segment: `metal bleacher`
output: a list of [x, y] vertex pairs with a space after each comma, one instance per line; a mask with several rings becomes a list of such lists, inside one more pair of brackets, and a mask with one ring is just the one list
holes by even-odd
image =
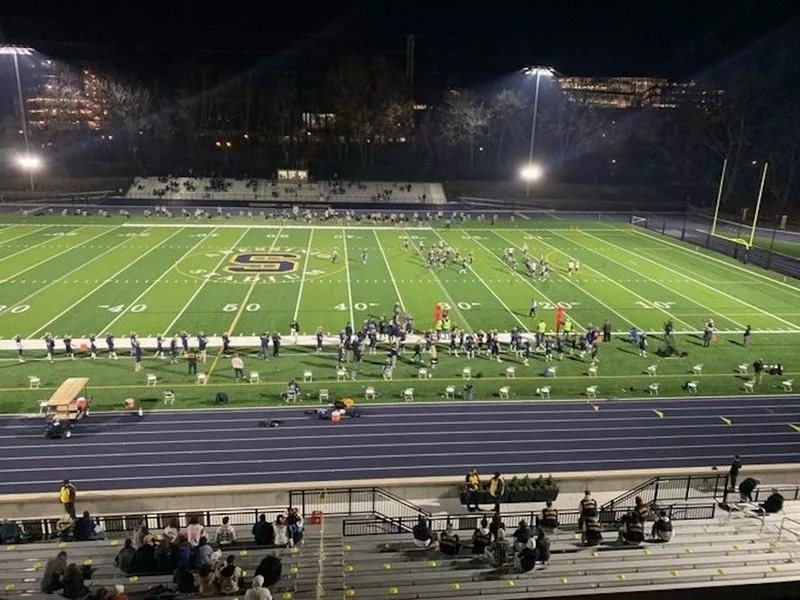
[[277, 202], [303, 204], [329, 204], [338, 202], [396, 204], [443, 204], [447, 201], [442, 183], [413, 183], [380, 181], [358, 182], [338, 182], [334, 184], [326, 181], [247, 179], [190, 177], [137, 177], [125, 194], [126, 199], [150, 199], [158, 201], [189, 201], [196, 200], [225, 202], [235, 200], [253, 202]]

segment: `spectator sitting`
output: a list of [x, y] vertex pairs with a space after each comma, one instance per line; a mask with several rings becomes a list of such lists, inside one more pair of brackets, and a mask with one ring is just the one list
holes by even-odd
[[199, 517], [195, 515], [190, 518], [189, 524], [186, 529], [187, 540], [192, 547], [196, 547], [199, 543], [200, 538], [205, 536], [204, 526], [199, 523]]
[[137, 549], [144, 545], [144, 538], [149, 535], [149, 531], [147, 523], [145, 518], [141, 518], [137, 524], [133, 532], [133, 537], [132, 535], [134, 549]]
[[252, 529], [252, 533], [255, 543], [260, 546], [272, 546], [275, 542], [275, 532], [272, 524], [267, 521], [266, 514], [261, 514], [258, 521], [254, 525]]
[[49, 560], [46, 564], [40, 586], [40, 590], [45, 593], [50, 594], [58, 590], [63, 588], [63, 580], [66, 572], [67, 562], [67, 553], [62, 551], [58, 553], [55, 557]]
[[270, 590], [263, 586], [264, 579], [261, 575], [257, 575], [253, 578], [251, 588], [247, 590], [244, 596], [244, 600], [272, 600], [272, 596]]
[[492, 535], [488, 528], [488, 521], [484, 518], [480, 521], [480, 526], [473, 532], [472, 541], [472, 551], [473, 555], [482, 555], [487, 547], [489, 546], [492, 540]]
[[514, 564], [515, 570], [519, 572], [528, 572], [534, 569], [537, 558], [537, 554], [534, 541], [530, 538], [527, 544], [516, 554]]
[[545, 564], [549, 564], [550, 558], [550, 541], [545, 532], [542, 528], [538, 528], [537, 531], [536, 545], [537, 555], [537, 560]]
[[236, 532], [232, 525], [229, 524], [230, 519], [227, 515], [222, 519], [222, 524], [217, 529], [214, 538], [214, 544], [219, 547], [231, 546], [236, 543], [237, 539]]
[[759, 505], [762, 511], [768, 514], [772, 514], [780, 512], [783, 508], [784, 501], [784, 497], [773, 488], [771, 495], [765, 500], [765, 502]]
[[413, 539], [415, 546], [421, 548], [427, 548], [433, 543], [433, 537], [424, 516], [419, 514], [417, 524], [412, 528]]
[[179, 534], [179, 535], [176, 541], [177, 549], [177, 556], [178, 564], [183, 564], [190, 565], [192, 552], [192, 548], [184, 534]]
[[209, 565], [211, 567], [213, 550], [206, 537], [202, 537], [194, 551], [194, 566], [198, 569], [204, 565]]
[[459, 536], [454, 531], [451, 525], [448, 524], [445, 531], [440, 534], [439, 543], [439, 549], [442, 554], [448, 556], [455, 556], [459, 554], [461, 547]]
[[133, 562], [136, 551], [133, 547], [131, 538], [126, 538], [123, 547], [118, 553], [114, 560], [114, 564], [122, 573], [126, 574], [130, 572], [132, 563]]
[[83, 515], [76, 520], [74, 524], [74, 538], [78, 541], [87, 541], [95, 538], [95, 532], [97, 525], [96, 521], [90, 517], [89, 511], [84, 511]]
[[103, 587], [98, 587], [88, 596], [88, 600], [109, 600], [109, 592], [107, 588]]
[[56, 524], [56, 537], [62, 541], [71, 541], [74, 537], [74, 523], [70, 517], [65, 514]]
[[181, 562], [175, 572], [173, 579], [179, 593], [186, 594], [192, 594], [197, 592], [194, 582], [194, 576], [191, 570], [190, 570], [188, 561], [186, 562]]
[[168, 539], [169, 542], [172, 543], [176, 541], [179, 533], [179, 525], [177, 519], [171, 519], [168, 523], [163, 530], [163, 536]]
[[130, 572], [138, 574], [148, 573], [154, 573], [156, 569], [155, 557], [154, 538], [152, 535], [146, 535], [143, 541], [143, 545], [136, 550], [130, 568]]
[[66, 568], [63, 583], [62, 595], [66, 598], [73, 600], [86, 597], [90, 591], [84, 584], [84, 578], [80, 568], [74, 563], [70, 563]]
[[274, 533], [274, 544], [277, 546], [283, 547], [287, 546], [289, 541], [288, 534], [287, 520], [285, 516], [279, 515], [276, 519], [273, 527]]
[[24, 531], [18, 523], [12, 522], [7, 519], [3, 519], [0, 525], [0, 544], [14, 544], [21, 543], [25, 540], [26, 536]]
[[640, 496], [636, 496], [635, 501], [635, 506], [633, 510], [642, 522], [646, 521], [650, 513], [650, 506], [644, 502]]
[[546, 506], [542, 511], [542, 516], [539, 523], [542, 528], [546, 530], [553, 530], [559, 528], [558, 512], [551, 501], [547, 501]]
[[492, 536], [493, 540], [496, 540], [499, 529], [504, 529], [504, 525], [500, 516], [499, 511], [496, 511], [493, 516], [492, 520], [489, 526], [489, 529]]
[[501, 527], [497, 532], [494, 542], [485, 549], [485, 554], [495, 568], [501, 568], [506, 565], [511, 549], [510, 543], [505, 538], [505, 530]]
[[516, 552], [521, 552], [527, 545], [532, 536], [532, 533], [526, 521], [524, 519], [519, 522], [518, 529], [514, 531], [513, 535], [514, 541], [514, 548]]
[[282, 564], [280, 558], [276, 556], [269, 555], [262, 559], [255, 571], [255, 575], [263, 577], [263, 585], [265, 588], [269, 588], [280, 580], [282, 573]]
[[671, 521], [667, 515], [666, 511], [662, 510], [652, 526], [651, 535], [653, 541], [660, 542], [667, 542], [671, 540], [673, 535], [673, 527]]
[[169, 538], [163, 536], [154, 552], [155, 568], [157, 573], [172, 573], [176, 569], [178, 562], [178, 544], [170, 542]]
[[218, 594], [216, 575], [213, 571], [210, 563], [205, 563], [200, 566], [195, 576], [194, 585], [198, 588], [198, 593], [202, 596], [214, 596]]
[[592, 517], [588, 517], [583, 521], [582, 534], [582, 543], [586, 546], [594, 546], [599, 545], [602, 541], [602, 526], [597, 516]]
[[125, 586], [121, 584], [116, 584], [114, 587], [114, 594], [110, 596], [109, 600], [129, 600], [125, 592]]
[[740, 500], [741, 503], [749, 502], [752, 503], [753, 501], [752, 494], [756, 487], [761, 483], [759, 479], [756, 479], [748, 477], [741, 482], [739, 486]]
[[242, 569], [235, 564], [235, 555], [229, 555], [226, 559], [225, 566], [218, 570], [217, 575], [220, 591], [221, 594], [229, 595], [237, 593], [240, 587], [240, 579], [242, 576]]
[[631, 512], [624, 516], [622, 520], [622, 524], [619, 530], [619, 541], [627, 544], [638, 545], [644, 541], [643, 523], [635, 512]]

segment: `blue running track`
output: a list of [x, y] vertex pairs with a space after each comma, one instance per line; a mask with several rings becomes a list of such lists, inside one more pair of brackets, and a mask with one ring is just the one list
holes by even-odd
[[[484, 472], [492, 471], [541, 473], [592, 470], [727, 465], [734, 453], [742, 454], [748, 464], [800, 462], [800, 397], [750, 397], [715, 399], [700, 398], [601, 402], [597, 411], [585, 403], [494, 403], [367, 406], [363, 417], [336, 424], [305, 415], [302, 408], [154, 412], [137, 415], [114, 413], [95, 414], [80, 422], [70, 440], [47, 440], [42, 437], [42, 420], [29, 417], [0, 417], [0, 490], [1, 494], [52, 491], [63, 478], [74, 479], [83, 490], [256, 483], [321, 482], [337, 480], [421, 476], [461, 476], [472, 465]], [[283, 419], [280, 428], [264, 428], [260, 423], [267, 417]]]

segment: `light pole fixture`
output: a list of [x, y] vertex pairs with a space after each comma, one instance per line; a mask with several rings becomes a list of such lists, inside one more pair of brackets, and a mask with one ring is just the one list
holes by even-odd
[[[19, 108], [20, 124], [24, 139], [25, 155], [30, 156], [30, 143], [28, 131], [26, 111], [24, 102], [19, 65], [19, 56], [31, 56], [34, 52], [33, 48], [13, 45], [0, 45], [0, 55], [11, 56], [13, 64], [15, 76], [17, 97]], [[31, 192], [34, 188], [33, 175], [33, 170], [29, 168], [29, 180]]]
[[[528, 76], [536, 78], [534, 97], [534, 102], [532, 111], [531, 128], [529, 147], [528, 166], [534, 165], [534, 149], [539, 96], [541, 77], [551, 77], [555, 75], [555, 71], [552, 67], [542, 66], [531, 66], [523, 69], [523, 73]], [[531, 178], [525, 178], [526, 182], [526, 197], [529, 197], [530, 185]]]

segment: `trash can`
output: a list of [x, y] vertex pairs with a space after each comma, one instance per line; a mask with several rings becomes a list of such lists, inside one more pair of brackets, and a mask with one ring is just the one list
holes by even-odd
[[474, 386], [470, 384], [464, 386], [463, 391], [463, 399], [466, 401], [471, 401], [473, 400], [474, 390]]

